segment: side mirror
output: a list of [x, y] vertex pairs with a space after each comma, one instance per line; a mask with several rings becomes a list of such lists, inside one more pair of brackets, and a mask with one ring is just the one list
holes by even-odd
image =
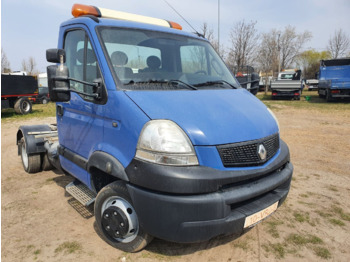
[[49, 93], [51, 101], [56, 102], [66, 102], [70, 100], [69, 79], [69, 74], [68, 69], [66, 66], [56, 65], [52, 65], [47, 67], [47, 71], [48, 83]]
[[57, 63], [61, 63], [61, 64], [65, 63], [66, 59], [65, 49], [47, 49], [46, 52], [46, 58], [48, 62]]
[[47, 49], [46, 54], [47, 62], [60, 63], [60, 65], [52, 65], [47, 67], [47, 71], [48, 83], [49, 93], [51, 101], [56, 102], [66, 102], [70, 100], [69, 79], [69, 73], [68, 68], [64, 65], [65, 59], [65, 50], [61, 49]]

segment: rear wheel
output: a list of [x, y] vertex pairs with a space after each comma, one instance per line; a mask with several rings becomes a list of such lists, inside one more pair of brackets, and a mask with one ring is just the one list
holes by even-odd
[[103, 188], [97, 195], [94, 210], [97, 226], [101, 236], [107, 243], [114, 247], [127, 252], [136, 252], [142, 250], [153, 238], [145, 232], [139, 223], [137, 215], [126, 187], [122, 181], [116, 181]]
[[326, 101], [329, 102], [333, 102], [334, 100], [334, 99], [331, 95], [331, 90], [327, 90], [326, 93]]
[[17, 99], [14, 105], [15, 112], [19, 114], [27, 114], [31, 112], [32, 110], [32, 105], [28, 98], [21, 98]]
[[47, 98], [43, 98], [42, 103], [43, 104], [47, 104], [48, 103], [48, 99]]
[[42, 170], [46, 171], [54, 169], [54, 167], [49, 160], [47, 153], [45, 153], [42, 158]]
[[24, 169], [27, 173], [36, 173], [40, 171], [41, 169], [41, 159], [40, 154], [36, 154], [28, 155], [26, 149], [26, 145], [24, 139], [25, 138], [22, 138], [20, 144], [21, 142], [21, 158]]

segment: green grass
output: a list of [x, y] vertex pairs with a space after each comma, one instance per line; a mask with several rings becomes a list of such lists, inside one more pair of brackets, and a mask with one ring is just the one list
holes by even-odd
[[314, 235], [308, 234], [307, 235], [297, 234], [294, 233], [289, 235], [286, 239], [286, 243], [295, 245], [299, 248], [304, 247], [308, 249], [311, 249], [317, 256], [326, 259], [330, 259], [331, 255], [330, 251], [326, 248], [319, 245], [324, 245], [324, 243], [322, 239]]
[[68, 242], [65, 242], [60, 245], [55, 249], [55, 253], [60, 253], [69, 254], [77, 252], [82, 250], [82, 248], [81, 244], [76, 241], [70, 241], [72, 242], [66, 241]]
[[36, 250], [32, 253], [35, 255], [39, 255], [41, 252], [41, 250], [39, 249]]
[[329, 219], [329, 222], [334, 225], [341, 226], [345, 226], [345, 223], [342, 221], [341, 220], [332, 218], [333, 219]]
[[49, 102], [51, 103], [45, 104], [33, 104], [32, 113], [25, 115], [16, 114], [14, 110], [15, 109], [7, 109], [1, 110], [1, 121], [10, 119], [23, 120], [41, 117], [54, 117], [56, 114], [56, 110], [55, 103]]
[[332, 211], [340, 216], [340, 218], [346, 221], [350, 221], [350, 213], [345, 213], [342, 208], [341, 208], [337, 206], [333, 206], [332, 209]]
[[235, 240], [234, 247], [240, 248], [246, 251], [247, 249], [248, 251], [249, 245], [247, 240], [237, 240], [236, 242]]
[[310, 218], [308, 213], [302, 213], [295, 211], [293, 214], [294, 217], [297, 222], [307, 222], [311, 219]]
[[313, 249], [316, 255], [322, 258], [327, 259], [331, 258], [331, 254], [329, 250], [327, 248], [321, 247], [314, 247]]
[[270, 252], [270, 251], [275, 254], [276, 258], [280, 259], [285, 257], [286, 250], [284, 245], [280, 243], [271, 243], [267, 245], [266, 244], [262, 245], [262, 246], [266, 252]]
[[[282, 107], [301, 108], [306, 108], [312, 110], [312, 109], [324, 111], [334, 110], [338, 110], [342, 111], [346, 110], [350, 110], [350, 103], [349, 99], [345, 101], [346, 100], [340, 100], [336, 102], [329, 103], [324, 99], [318, 97], [318, 93], [314, 91], [308, 91], [304, 90], [301, 96], [301, 100], [273, 100], [272, 97], [271, 92], [268, 92], [265, 96], [264, 92], [257, 93], [257, 97], [263, 102], [270, 108], [277, 111]], [[305, 96], [309, 96], [311, 99], [308, 101], [306, 101]]]
[[334, 192], [338, 192], [338, 191], [337, 187], [333, 185], [329, 185], [328, 187], [327, 185], [327, 189]]
[[290, 234], [287, 238], [287, 242], [292, 243], [296, 245], [301, 246], [308, 244], [323, 244], [323, 240], [316, 236], [310, 234], [306, 235], [295, 234], [294, 232], [294, 234]]
[[282, 221], [275, 220], [273, 221], [267, 221], [263, 224], [267, 225], [267, 231], [271, 236], [275, 238], [279, 238], [280, 237], [279, 233], [278, 226], [284, 224], [284, 222]]

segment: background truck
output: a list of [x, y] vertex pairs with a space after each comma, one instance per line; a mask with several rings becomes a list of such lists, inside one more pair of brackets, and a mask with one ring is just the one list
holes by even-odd
[[234, 73], [236, 78], [242, 87], [246, 89], [252, 93], [254, 95], [258, 94], [259, 88], [259, 74], [255, 72], [254, 68], [251, 66], [241, 66], [239, 67], [235, 67], [234, 69]]
[[320, 65], [319, 78], [318, 93], [321, 98], [326, 98], [327, 103], [328, 102], [346, 98], [350, 98], [350, 58], [340, 58], [342, 59], [321, 60]]
[[38, 85], [38, 93], [37, 97], [31, 98], [31, 101], [34, 103], [39, 103], [46, 104], [50, 101], [48, 88], [47, 73], [41, 73], [37, 75]]
[[319, 89], [318, 88], [319, 80], [317, 79], [307, 79], [305, 82], [305, 83], [308, 87], [309, 92], [310, 91], [314, 91]]
[[14, 108], [15, 112], [19, 114], [29, 114], [32, 110], [32, 104], [30, 100], [31, 97], [37, 97], [38, 93], [38, 84], [36, 78], [33, 76], [21, 75], [1, 74], [1, 109]]
[[202, 37], [182, 31], [180, 25], [170, 21], [113, 11], [86, 5], [74, 4], [72, 11], [74, 18], [61, 24], [57, 49], [48, 49], [46, 55], [48, 61], [56, 64], [47, 67], [50, 98], [56, 105], [57, 125], [19, 126], [16, 139], [24, 170], [30, 173], [57, 168], [74, 177], [75, 181], [66, 186], [66, 191], [86, 206], [93, 205], [97, 232], [111, 246], [129, 252], [135, 252], [142, 249], [155, 237], [169, 241], [184, 243], [202, 242], [221, 235], [231, 235], [238, 237], [276, 211], [286, 198], [289, 191], [293, 170], [288, 147], [281, 138], [276, 117], [264, 104], [249, 92], [242, 88], [208, 41]]
[[271, 86], [272, 96], [273, 99], [280, 98], [289, 98], [293, 99], [300, 100], [300, 95], [302, 91], [302, 87], [303, 87], [301, 75], [301, 70], [287, 70], [280, 73], [279, 74], [277, 79], [271, 82]]

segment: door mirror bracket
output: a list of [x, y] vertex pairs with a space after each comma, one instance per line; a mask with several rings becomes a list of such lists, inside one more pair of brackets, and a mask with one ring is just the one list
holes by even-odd
[[[64, 49], [48, 49], [46, 52], [46, 57], [48, 62], [59, 63], [59, 65], [51, 65], [47, 67], [47, 71], [49, 92], [50, 97], [53, 102], [66, 102], [70, 100], [70, 92], [72, 92], [99, 100], [102, 98], [102, 78], [97, 79], [92, 83], [72, 78], [69, 77], [69, 72], [68, 68], [64, 64], [66, 57]], [[70, 89], [70, 81], [81, 83], [81, 84], [91, 86], [93, 89], [93, 94], [82, 92], [76, 90]]]

